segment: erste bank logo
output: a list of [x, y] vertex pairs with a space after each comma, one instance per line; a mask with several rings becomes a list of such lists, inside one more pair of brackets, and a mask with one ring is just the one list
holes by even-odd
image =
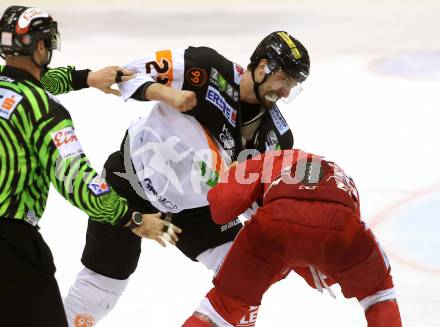
[[237, 112], [228, 104], [224, 98], [220, 93], [218, 90], [211, 86], [209, 86], [208, 89], [206, 96], [206, 99], [219, 109], [222, 113], [227, 119], [230, 124], [234, 127], [236, 127]]
[[12, 114], [22, 99], [23, 97], [19, 94], [13, 91], [6, 89], [4, 89], [0, 88], [0, 117], [9, 120]]

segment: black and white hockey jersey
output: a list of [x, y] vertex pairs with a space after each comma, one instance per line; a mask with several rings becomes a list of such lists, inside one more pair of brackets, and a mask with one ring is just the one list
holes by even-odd
[[[158, 82], [176, 89], [195, 91], [197, 98], [197, 107], [185, 113], [194, 117], [219, 143], [229, 154], [233, 161], [237, 159], [240, 152], [245, 148], [258, 150], [260, 152], [277, 149], [289, 149], [293, 147], [293, 135], [286, 121], [276, 105], [269, 110], [265, 110], [262, 115], [258, 115], [258, 111], [262, 110], [259, 106], [253, 105], [240, 101], [239, 82], [244, 71], [242, 67], [225, 58], [214, 50], [207, 47], [189, 47], [185, 49], [167, 50], [159, 51], [124, 66], [137, 72], [136, 77], [127, 82], [118, 84], [124, 100], [131, 98], [139, 88], [143, 88], [148, 82]], [[256, 111], [256, 114], [247, 119], [250, 113]]]

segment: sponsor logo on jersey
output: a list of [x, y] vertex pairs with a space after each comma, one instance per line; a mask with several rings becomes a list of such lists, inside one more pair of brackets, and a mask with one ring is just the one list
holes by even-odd
[[210, 82], [214, 84], [217, 88], [218, 86], [218, 81], [220, 73], [214, 68], [211, 68]]
[[276, 106], [273, 106], [269, 111], [271, 118], [280, 134], [281, 135], [282, 135], [289, 130], [289, 127], [287, 123], [279, 110]]
[[0, 76], [0, 81], [4, 81], [12, 83], [13, 82], [15, 82], [15, 80], [10, 78], [6, 76]]
[[13, 112], [22, 99], [23, 97], [19, 94], [13, 91], [5, 89], [0, 89], [0, 117], [9, 120]]
[[235, 148], [235, 142], [229, 130], [226, 126], [227, 125], [223, 125], [222, 132], [219, 134], [219, 138], [225, 151], [227, 152], [230, 157], [233, 157], [233, 153]]
[[225, 92], [226, 90], [226, 88], [228, 84], [225, 78], [220, 74], [219, 73], [218, 82], [218, 87], [221, 92]]
[[211, 71], [210, 82], [217, 88], [222, 92], [226, 94], [229, 98], [236, 102], [240, 101], [239, 100], [239, 93], [234, 87], [230, 85], [224, 77], [224, 76], [219, 73], [215, 68], [211, 68]]
[[235, 84], [239, 85], [241, 78], [244, 73], [244, 69], [243, 67], [239, 65], [234, 63], [233, 65], [234, 69], [234, 80]]
[[271, 130], [268, 134], [266, 138], [265, 145], [266, 151], [268, 151], [277, 150], [279, 146], [278, 141], [278, 139], [274, 130]]
[[236, 326], [243, 327], [251, 327], [255, 326], [255, 325], [257, 318], [259, 306], [250, 306], [248, 310], [240, 321], [238, 325]]
[[207, 75], [205, 70], [201, 68], [192, 68], [187, 71], [186, 75], [186, 79], [190, 84], [194, 86], [199, 87], [204, 85], [207, 79], [206, 78]]
[[197, 163], [199, 167], [200, 171], [200, 175], [205, 178], [206, 182], [205, 182], [207, 186], [214, 187], [218, 182], [219, 176], [219, 172], [218, 172], [214, 169], [212, 169], [208, 166], [206, 162], [202, 161], [198, 161]]
[[239, 218], [235, 218], [234, 220], [229, 222], [229, 223], [222, 225], [221, 225], [220, 229], [221, 227], [221, 232], [223, 232], [237, 225], [241, 224], [241, 220], [240, 222]]
[[238, 91], [236, 91], [233, 87], [228, 84], [227, 83], [226, 89], [226, 93], [234, 102], [238, 102], [239, 100], [239, 96]]
[[161, 194], [158, 193], [154, 187], [150, 178], [145, 178], [143, 183], [142, 184], [143, 189], [148, 193], [153, 195], [155, 201], [159, 201], [162, 205], [171, 210], [177, 210], [178, 206], [176, 205]]
[[95, 195], [98, 196], [109, 193], [110, 191], [110, 189], [107, 183], [104, 179], [99, 176], [97, 176], [92, 179], [92, 180], [88, 185], [89, 190]]
[[62, 158], [64, 159], [81, 154], [83, 151], [81, 146], [78, 140], [72, 127], [67, 127], [51, 134], [52, 139]]
[[208, 89], [206, 96], [206, 100], [207, 100], [217, 107], [227, 119], [230, 124], [235, 127], [236, 125], [237, 112], [228, 104], [224, 98], [220, 93], [218, 90], [211, 86], [209, 86]]

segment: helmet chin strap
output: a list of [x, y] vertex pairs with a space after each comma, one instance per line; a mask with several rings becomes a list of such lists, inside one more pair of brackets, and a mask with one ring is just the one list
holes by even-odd
[[53, 50], [48, 49], [48, 56], [46, 62], [42, 64], [41, 68], [42, 74], [46, 73], [47, 70], [52, 58]]
[[52, 50], [46, 48], [47, 52], [48, 52], [46, 60], [41, 63], [38, 63], [34, 56], [35, 52], [32, 54], [31, 59], [34, 64], [40, 69], [42, 76], [48, 69], [48, 65], [50, 64], [52, 57]]
[[261, 82], [256, 82], [255, 77], [255, 71], [256, 67], [255, 67], [251, 70], [251, 74], [254, 85], [253, 86], [253, 90], [256, 96], [257, 100], [261, 105], [262, 103], [262, 101], [260, 93], [260, 87], [266, 80], [268, 76], [267, 74], [266, 74]]

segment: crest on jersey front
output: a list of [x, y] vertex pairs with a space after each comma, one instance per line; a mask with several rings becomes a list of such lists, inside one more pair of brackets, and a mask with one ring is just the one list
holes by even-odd
[[203, 86], [206, 82], [207, 78], [207, 74], [205, 70], [205, 69], [194, 67], [189, 69], [186, 73], [186, 79], [190, 84], [194, 86], [199, 87]]

